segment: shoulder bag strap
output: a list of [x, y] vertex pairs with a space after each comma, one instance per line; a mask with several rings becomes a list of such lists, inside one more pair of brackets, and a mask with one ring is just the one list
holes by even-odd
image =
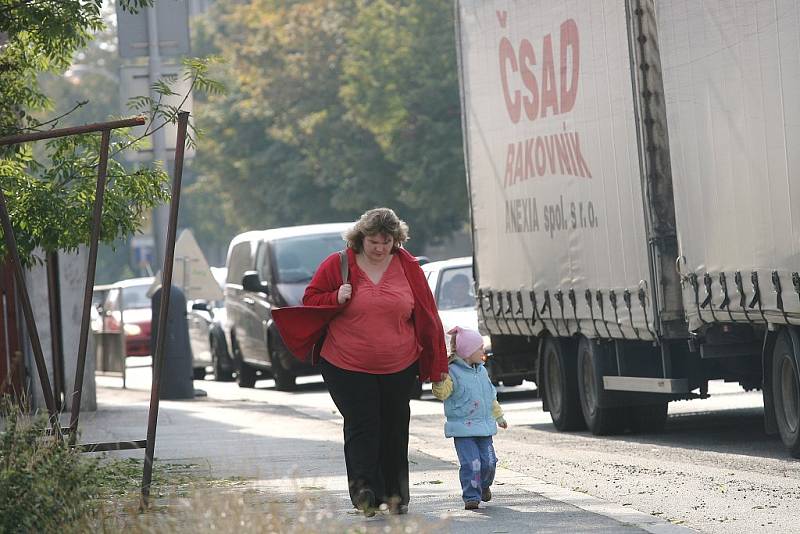
[[340, 257], [341, 273], [343, 284], [347, 284], [349, 277], [349, 266], [347, 254], [346, 250], [343, 250], [338, 253]]

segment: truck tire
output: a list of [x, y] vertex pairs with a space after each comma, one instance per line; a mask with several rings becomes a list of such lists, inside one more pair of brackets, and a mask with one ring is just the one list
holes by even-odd
[[778, 430], [782, 440], [791, 455], [796, 458], [800, 458], [800, 373], [798, 373], [798, 360], [800, 360], [800, 340], [795, 329], [787, 326], [778, 336], [775, 343], [772, 356], [772, 389], [774, 408]]
[[667, 419], [668, 411], [668, 402], [661, 403], [635, 406], [630, 407], [629, 418], [630, 430], [635, 433], [658, 433], [663, 431]]
[[584, 337], [580, 341], [578, 347], [577, 377], [580, 402], [584, 420], [589, 430], [596, 435], [609, 435], [622, 433], [625, 429], [627, 423], [623, 409], [619, 407], [603, 407], [604, 393], [602, 378], [604, 371], [602, 349], [598, 344]]
[[551, 418], [555, 427], [560, 431], [579, 430], [585, 427], [581, 411], [577, 383], [577, 375], [575, 358], [564, 353], [563, 345], [557, 338], [549, 337], [544, 342], [542, 353], [544, 368], [544, 391], [548, 401]]
[[254, 388], [256, 381], [256, 369], [244, 362], [243, 357], [236, 341], [233, 337], [231, 343], [234, 356], [234, 362], [236, 370], [236, 381], [240, 388]]

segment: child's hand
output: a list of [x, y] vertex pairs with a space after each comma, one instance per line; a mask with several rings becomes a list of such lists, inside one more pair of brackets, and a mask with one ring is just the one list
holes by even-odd
[[505, 417], [501, 417], [497, 419], [497, 425], [502, 428], [505, 429], [507, 429], [508, 424], [504, 418]]

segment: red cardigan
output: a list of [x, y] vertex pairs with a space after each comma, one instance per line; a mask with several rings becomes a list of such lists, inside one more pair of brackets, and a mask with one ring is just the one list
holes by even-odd
[[[448, 367], [443, 328], [434, 299], [424, 274], [415, 257], [402, 248], [396, 251], [412, 291], [415, 303], [412, 318], [417, 342], [421, 348], [419, 360], [419, 380], [428, 380], [439, 381], [441, 374], [447, 372]], [[333, 253], [321, 263], [305, 292], [302, 307], [296, 307], [291, 322], [307, 319], [312, 323], [329, 322], [332, 318], [331, 311], [333, 307], [339, 307], [337, 297], [338, 289], [342, 284], [341, 267], [338, 253]], [[309, 349], [308, 343], [298, 347], [298, 337], [281, 326], [289, 316], [281, 317], [280, 310], [273, 310], [273, 318], [278, 311], [276, 322], [284, 340], [289, 348]], [[350, 273], [358, 268], [355, 254], [351, 248], [347, 252]], [[358, 291], [358, 284], [353, 282], [353, 293]], [[318, 352], [322, 343], [317, 343], [314, 351]]]

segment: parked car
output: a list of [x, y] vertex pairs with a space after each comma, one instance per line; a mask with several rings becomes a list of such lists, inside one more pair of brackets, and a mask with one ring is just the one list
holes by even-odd
[[145, 277], [118, 281], [110, 286], [105, 286], [105, 297], [99, 309], [102, 320], [102, 330], [109, 332], [120, 331], [120, 324], [124, 330], [125, 338], [126, 356], [147, 356], [151, 354], [150, 340], [151, 324], [151, 299], [146, 295], [153, 282], [153, 277]]
[[[206, 367], [211, 366], [215, 381], [229, 381], [233, 379], [234, 364], [230, 356], [223, 326], [226, 319], [226, 311], [224, 305], [224, 300], [195, 300], [187, 302], [187, 319], [190, 341], [193, 357], [193, 373], [195, 381], [205, 379]], [[224, 289], [227, 269], [212, 267], [211, 271], [221, 288]]]
[[229, 340], [239, 386], [253, 388], [258, 376], [273, 376], [277, 390], [293, 390], [297, 376], [319, 373], [314, 367], [300, 362], [289, 353], [272, 321], [270, 310], [274, 307], [298, 305], [317, 267], [326, 256], [345, 247], [342, 234], [353, 223], [333, 223], [327, 224], [300, 226], [248, 232], [237, 235], [230, 244], [226, 264], [228, 270], [224, 291], [227, 316], [225, 328]]
[[[427, 263], [421, 266], [426, 275], [430, 288], [434, 295], [444, 329], [446, 341], [449, 345], [449, 336], [445, 333], [456, 326], [479, 330], [479, 318], [476, 305], [471, 257], [462, 257], [452, 259]], [[486, 363], [487, 370], [493, 383], [498, 384], [502, 381], [504, 386], [516, 386], [522, 384], [522, 378], [514, 374], [504, 374], [493, 362], [491, 355], [491, 341], [490, 336], [483, 334], [484, 346], [489, 357]]]

